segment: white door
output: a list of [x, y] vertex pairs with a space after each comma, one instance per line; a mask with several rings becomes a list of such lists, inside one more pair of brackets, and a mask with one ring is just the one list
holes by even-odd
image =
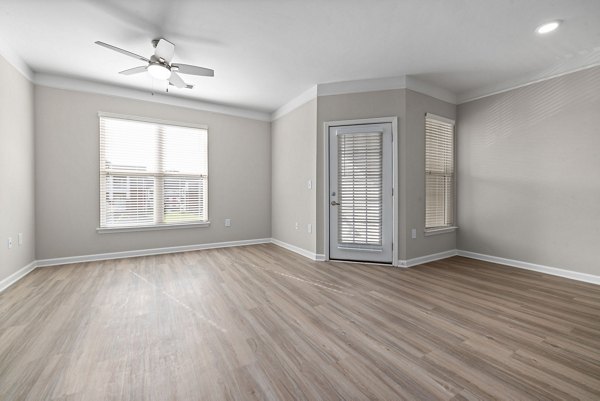
[[392, 179], [393, 175], [392, 128], [390, 123], [336, 126], [329, 128], [329, 258], [333, 259], [392, 263], [393, 229]]

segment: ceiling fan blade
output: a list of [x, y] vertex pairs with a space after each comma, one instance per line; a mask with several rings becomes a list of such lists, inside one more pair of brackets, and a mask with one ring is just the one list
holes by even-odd
[[168, 63], [170, 63], [174, 55], [175, 48], [174, 44], [164, 39], [160, 39], [156, 46], [155, 53], [155, 57], [164, 59]]
[[175, 67], [179, 73], [193, 75], [214, 77], [214, 70], [197, 66], [184, 64], [172, 64], [172, 67]]
[[186, 83], [183, 80], [177, 73], [172, 71], [171, 74], [169, 81], [169, 83], [179, 88], [184, 88], [186, 87]]
[[136, 67], [122, 71], [118, 72], [121, 74], [126, 75], [130, 75], [146, 72], [147, 68], [147, 66], [138, 66], [140, 67]]
[[95, 43], [106, 48], [110, 49], [129, 56], [146, 62], [149, 62], [150, 60], [144, 57], [134, 53], [125, 50], [111, 45], [100, 41], [96, 41]]
[[[184, 87], [187, 89], [193, 89], [194, 86], [190, 84], [188, 84]], [[173, 85], [170, 81], [169, 84], [171, 86], [176, 86], [174, 85]]]

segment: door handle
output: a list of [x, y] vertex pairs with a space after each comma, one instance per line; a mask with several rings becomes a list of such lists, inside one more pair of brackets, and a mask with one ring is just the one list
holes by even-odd
[[331, 206], [336, 206], [341, 204], [335, 201], [331, 201]]

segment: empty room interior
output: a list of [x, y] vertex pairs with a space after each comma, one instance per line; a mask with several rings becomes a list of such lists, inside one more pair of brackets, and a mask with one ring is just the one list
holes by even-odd
[[600, 118], [600, 0], [328, 0], [204, 0], [1, 0], [0, 11], [0, 401], [193, 400], [600, 400]]

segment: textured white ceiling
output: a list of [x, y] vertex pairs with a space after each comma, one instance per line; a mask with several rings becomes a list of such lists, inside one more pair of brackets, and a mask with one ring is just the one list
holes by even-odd
[[[152, 55], [151, 39], [161, 37], [176, 43], [175, 61], [213, 68], [217, 72], [214, 78], [184, 77], [196, 86], [193, 91], [171, 88], [171, 95], [192, 97], [196, 99], [270, 112], [305, 90], [319, 83], [411, 75], [457, 94], [459, 99], [470, 98], [542, 77], [600, 62], [600, 0], [234, 0], [188, 1], [184, 0], [0, 0], [0, 36], [35, 72], [56, 74], [149, 90], [163, 87], [144, 73], [139, 76], [121, 76], [116, 72], [142, 64], [135, 60], [95, 45], [93, 41], [100, 40], [145, 56]], [[565, 22], [558, 31], [542, 38], [533, 30], [543, 21], [561, 18]]]

